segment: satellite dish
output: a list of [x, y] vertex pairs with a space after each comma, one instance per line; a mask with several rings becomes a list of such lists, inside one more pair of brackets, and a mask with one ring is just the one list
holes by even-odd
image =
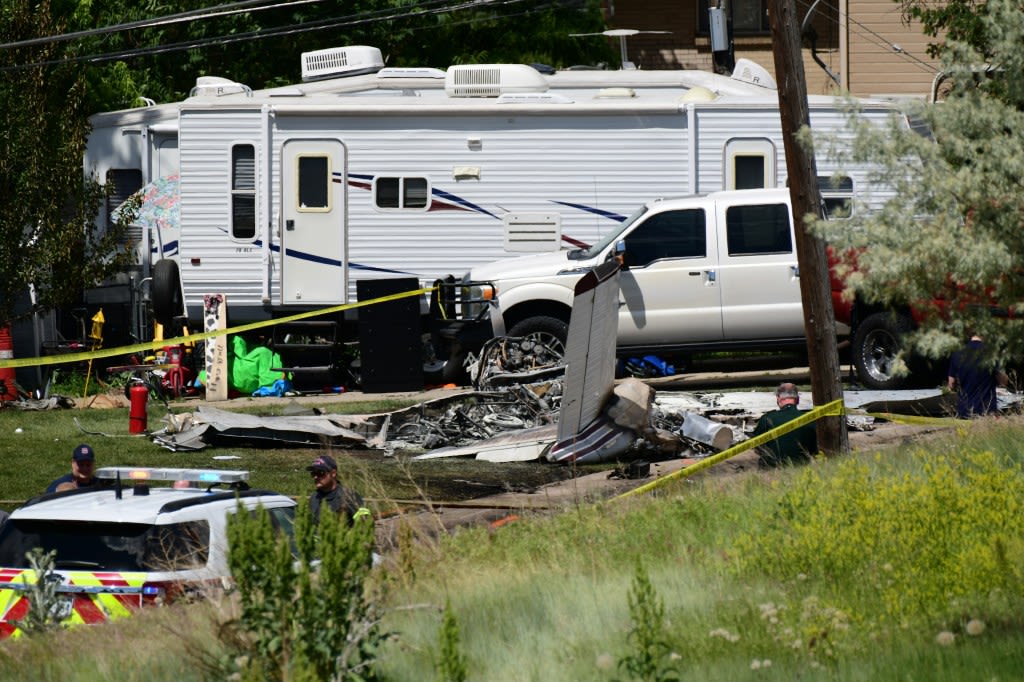
[[670, 31], [656, 31], [629, 29], [610, 29], [602, 32], [596, 33], [568, 34], [572, 37], [596, 36], [615, 37], [619, 37], [622, 69], [627, 70], [636, 69], [635, 65], [628, 59], [627, 50], [626, 37], [633, 36], [639, 34], [670, 34]]

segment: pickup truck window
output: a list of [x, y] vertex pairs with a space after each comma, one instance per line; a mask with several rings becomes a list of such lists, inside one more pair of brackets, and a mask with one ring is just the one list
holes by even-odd
[[623, 263], [630, 267], [642, 267], [660, 259], [677, 258], [702, 258], [706, 256], [706, 217], [703, 209], [690, 209], [689, 210], [667, 211], [655, 214], [651, 216], [625, 237], [626, 249]]
[[726, 211], [727, 235], [727, 248], [730, 256], [740, 256], [787, 253], [793, 252], [793, 248], [788, 207], [784, 204], [764, 204], [762, 205], [739, 205], [728, 207]]

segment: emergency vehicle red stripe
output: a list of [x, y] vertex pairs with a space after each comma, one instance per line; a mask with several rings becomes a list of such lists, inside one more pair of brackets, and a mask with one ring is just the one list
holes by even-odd
[[23, 620], [28, 612], [30, 604], [27, 598], [22, 595], [4, 615], [4, 621]]
[[89, 597], [76, 595], [73, 604], [73, 608], [82, 618], [85, 623], [100, 623], [107, 620], [107, 616]]

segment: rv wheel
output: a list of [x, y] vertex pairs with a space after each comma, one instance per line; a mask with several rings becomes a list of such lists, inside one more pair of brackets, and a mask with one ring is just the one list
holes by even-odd
[[183, 301], [179, 268], [175, 261], [165, 259], [157, 262], [154, 266], [152, 284], [152, 299], [154, 319], [165, 327], [170, 326], [174, 318], [183, 313]]

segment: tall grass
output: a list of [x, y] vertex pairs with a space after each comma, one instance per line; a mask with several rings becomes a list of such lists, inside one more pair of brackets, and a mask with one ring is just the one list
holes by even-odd
[[[379, 659], [383, 680], [437, 680], [439, 663], [447, 655], [442, 634], [446, 614], [458, 624], [458, 646], [469, 680], [627, 680], [624, 662], [635, 656], [636, 571], [639, 558], [646, 572], [645, 600], [663, 607], [662, 625], [647, 637], [664, 643], [682, 680], [1013, 680], [1024, 670], [1024, 603], [1021, 585], [1024, 489], [1019, 443], [1024, 430], [1019, 420], [996, 423], [972, 425], [948, 438], [877, 453], [856, 453], [800, 468], [674, 483], [650, 496], [578, 506], [554, 517], [527, 517], [497, 529], [469, 528], [425, 548], [407, 543], [400, 556], [388, 557], [376, 578], [392, 583], [384, 628], [398, 635], [386, 644]], [[133, 632], [120, 623], [44, 636], [47, 648], [30, 641], [0, 644], [12, 665], [0, 665], [0, 675], [21, 679], [100, 679], [76, 673], [137, 667], [144, 651], [154, 679], [196, 679], [176, 666], [185, 636], [149, 625], [173, 612], [196, 623], [177, 632], [210, 632], [210, 608], [173, 607], [132, 619]], [[98, 631], [118, 632], [119, 645], [92, 652], [76, 643]], [[166, 655], [154, 650], [166, 641]]]

